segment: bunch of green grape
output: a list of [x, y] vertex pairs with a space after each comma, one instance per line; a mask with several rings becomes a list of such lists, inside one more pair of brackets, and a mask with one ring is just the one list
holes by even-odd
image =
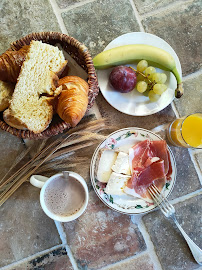
[[136, 88], [138, 92], [143, 93], [147, 91], [148, 91], [148, 96], [151, 102], [156, 102], [165, 91], [166, 91], [167, 87], [165, 84], [167, 78], [166, 74], [162, 73], [158, 73], [154, 67], [150, 66], [148, 66], [148, 62], [145, 60], [141, 60], [137, 65], [137, 81]]

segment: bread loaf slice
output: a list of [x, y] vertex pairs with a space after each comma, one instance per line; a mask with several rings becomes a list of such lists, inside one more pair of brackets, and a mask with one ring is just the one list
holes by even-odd
[[12, 96], [15, 86], [14, 84], [6, 82], [0, 80], [0, 111], [4, 111], [5, 109], [9, 107], [9, 103], [12, 97]]
[[50, 102], [50, 96], [57, 96], [63, 88], [56, 88], [58, 79], [57, 75], [65, 66], [67, 62], [64, 57], [62, 52], [56, 47], [43, 43], [40, 41], [32, 41], [28, 52], [22, 66], [9, 108], [4, 113], [4, 120], [11, 126], [18, 128], [24, 127], [35, 133], [39, 133], [46, 129], [52, 120], [53, 112], [53, 107]]

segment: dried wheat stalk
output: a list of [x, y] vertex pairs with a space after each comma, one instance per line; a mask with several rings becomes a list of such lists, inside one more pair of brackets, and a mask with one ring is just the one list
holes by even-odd
[[[60, 137], [60, 138], [53, 142], [49, 144], [40, 151], [36, 153], [36, 155], [32, 158], [17, 171], [9, 178], [5, 181], [3, 183], [3, 179], [0, 183], [0, 189], [8, 183], [10, 183], [14, 177], [18, 175], [20, 172], [21, 171], [25, 173], [28, 167], [26, 166], [32, 162], [33, 161], [37, 162], [36, 161], [45, 156], [48, 150], [54, 147], [58, 144], [63, 141], [64, 142], [67, 135], [71, 135], [71, 134], [80, 132], [84, 130], [86, 131], [88, 130], [92, 132], [96, 131], [97, 132], [104, 128], [105, 126], [103, 118], [98, 120], [92, 121], [86, 124], [86, 123], [72, 129], [67, 132]], [[45, 141], [48, 142], [48, 140]], [[44, 144], [43, 141], [42, 144]]]
[[60, 160], [56, 160], [49, 162], [38, 168], [36, 172], [34, 173], [38, 174], [49, 173], [54, 171], [65, 170], [67, 169], [67, 165], [68, 163], [68, 168], [72, 167], [76, 167], [77, 166], [85, 163], [86, 162], [86, 158], [82, 157], [70, 158], [69, 156], [68, 158]]
[[[57, 147], [64, 141], [62, 141], [55, 147], [50, 152], [46, 157], [36, 164], [35, 163], [35, 162], [40, 156], [41, 153], [37, 154], [35, 159], [32, 158], [31, 160], [32, 161], [27, 163], [27, 166], [25, 166], [26, 164], [23, 166], [23, 170], [21, 169], [17, 171], [19, 173], [15, 173], [13, 178], [12, 176], [1, 185], [2, 188], [4, 184], [10, 183], [10, 188], [8, 189], [5, 189], [0, 195], [0, 200], [1, 198], [2, 200], [8, 191], [9, 194], [9, 189], [16, 186], [18, 186], [17, 183], [20, 182], [21, 184], [25, 181], [26, 181], [28, 177], [30, 177], [33, 172], [46, 161], [46, 159], [54, 153], [57, 149]], [[72, 134], [71, 134], [68, 136], [63, 140], [66, 140], [72, 137], [74, 135]], [[46, 146], [45, 151], [47, 150], [47, 147]], [[1, 204], [1, 200], [0, 201], [0, 206]], [[33, 167], [34, 165], [34, 169]], [[9, 183], [8, 181], [9, 179]], [[43, 153], [43, 150], [42, 151]], [[14, 190], [15, 192], [15, 189]]]
[[[51, 168], [46, 163], [50, 161], [54, 162], [54, 159], [58, 158], [62, 155], [66, 155], [69, 153], [74, 152], [84, 147], [87, 147], [93, 144], [98, 142], [98, 140], [102, 140], [106, 137], [97, 133], [106, 128], [105, 124], [103, 119], [101, 119], [81, 124], [77, 127], [73, 128], [56, 140], [50, 143], [49, 144], [49, 140], [43, 141], [41, 147], [39, 147], [40, 151], [18, 170], [10, 177], [5, 181], [6, 177], [3, 178], [0, 183], [0, 206], [26, 181], [29, 177], [40, 168], [43, 169], [42, 165], [46, 164], [45, 169], [49, 170]], [[20, 159], [18, 159], [9, 171], [13, 170], [25, 156], [29, 153], [30, 149], [28, 148], [25, 152]], [[59, 169], [64, 166], [62, 162], [58, 162], [58, 167]]]

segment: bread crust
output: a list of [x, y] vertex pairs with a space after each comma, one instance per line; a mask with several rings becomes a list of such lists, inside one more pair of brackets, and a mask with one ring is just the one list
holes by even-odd
[[27, 128], [28, 127], [19, 120], [19, 119], [14, 116], [9, 108], [7, 109], [3, 112], [3, 118], [6, 123], [11, 126], [18, 129], [26, 130]]
[[61, 93], [58, 99], [56, 110], [61, 119], [65, 121], [66, 123], [70, 124], [71, 127], [74, 127], [78, 124], [85, 114], [88, 104], [88, 95], [89, 87], [86, 81], [85, 81], [81, 78], [77, 76], [65, 76], [67, 77], [61, 78], [58, 82], [60, 86], [62, 86], [63, 91]]
[[9, 107], [10, 101], [11, 100], [15, 85], [11, 83], [0, 81], [0, 111], [3, 111]]
[[62, 90], [62, 86], [58, 87], [58, 82], [59, 78], [56, 74], [59, 70], [63, 69], [67, 62], [59, 49], [53, 46], [37, 41], [32, 41], [25, 60], [22, 65], [21, 69], [10, 105], [9, 109], [4, 114], [4, 119], [7, 124], [18, 129], [24, 129], [26, 128], [36, 134], [44, 131], [49, 125], [53, 116], [53, 112], [54, 98], [59, 95]]
[[0, 56], [0, 80], [10, 82], [16, 83], [21, 69], [22, 63], [23, 63], [25, 59], [30, 46], [28, 45], [24, 45], [20, 50], [16, 51], [7, 51]]
[[[28, 128], [26, 124], [21, 121], [13, 114], [12, 115], [12, 110], [9, 108], [3, 112], [3, 118], [6, 123], [12, 127], [17, 128], [15, 129], [27, 130]], [[41, 128], [42, 129], [38, 129], [37, 133], [40, 133], [44, 131], [48, 127], [52, 120], [53, 114], [53, 106], [51, 105], [49, 105], [49, 111], [48, 115], [47, 120]], [[44, 99], [44, 102], [47, 102], [48, 105], [50, 103], [50, 99], [55, 99], [53, 98], [48, 98]], [[29, 130], [34, 132], [35, 134], [36, 132], [36, 131], [29, 128]]]

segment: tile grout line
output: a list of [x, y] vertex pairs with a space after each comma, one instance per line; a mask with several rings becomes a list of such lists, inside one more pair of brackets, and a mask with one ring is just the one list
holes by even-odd
[[[180, 202], [183, 202], [190, 199], [194, 197], [202, 194], [202, 188], [200, 189], [195, 191], [188, 194], [184, 195], [180, 197], [174, 198], [176, 199], [169, 200], [169, 202], [174, 205]], [[169, 199], [169, 197], [167, 198]]]
[[65, 245], [65, 248], [68, 256], [72, 265], [74, 270], [79, 270], [76, 262], [74, 258], [71, 250], [69, 246], [67, 245]]
[[133, 215], [130, 220], [137, 225], [139, 230], [143, 236], [144, 239], [146, 244], [148, 254], [149, 254], [151, 261], [152, 261], [155, 268], [155, 270], [162, 270], [162, 266], [161, 265], [158, 257], [155, 250], [153, 243], [149, 234], [146, 229], [145, 225], [142, 220], [143, 215], [142, 215], [138, 217], [137, 216], [137, 220], [133, 222], [132, 219], [133, 219]]
[[64, 245], [62, 244], [58, 245], [57, 245], [45, 250], [39, 252], [27, 257], [20, 260], [12, 263], [1, 268], [0, 269], [1, 270], [13, 270], [13, 267], [19, 266], [20, 264], [28, 262], [35, 259], [36, 258], [40, 256], [42, 256], [55, 250], [59, 248], [64, 248]]
[[[202, 194], [202, 188], [200, 189], [195, 191], [180, 197], [174, 198], [176, 199], [169, 200], [169, 195], [167, 198], [170, 203], [174, 206], [176, 205], [174, 204], [177, 204], [181, 202], [183, 202], [190, 199], [194, 197]], [[151, 212], [159, 211], [161, 210], [157, 207], [153, 209], [152, 208]], [[145, 214], [140, 215], [143, 216], [147, 214]], [[137, 222], [135, 221], [133, 222], [137, 224]], [[133, 219], [133, 216], [130, 218]]]
[[144, 28], [141, 21], [141, 16], [140, 16], [136, 7], [133, 1], [134, 0], [129, 0], [133, 9], [137, 22], [140, 28], [141, 32], [145, 32]]
[[176, 117], [177, 118], [181, 117], [180, 116], [176, 107], [173, 101], [171, 102], [171, 106], [173, 110]]
[[[183, 202], [190, 199], [194, 197], [202, 194], [202, 188], [200, 189], [195, 191], [187, 194], [180, 197], [174, 198], [176, 199], [169, 200], [169, 195], [167, 198], [170, 203], [174, 206], [174, 205], [179, 203], [182, 202]], [[157, 207], [153, 209], [150, 212], [160, 211], [161, 210]], [[143, 215], [139, 214], [140, 216], [140, 218], [144, 216], [145, 215], [147, 214], [145, 213], [146, 214], [141, 214]], [[132, 219], [133, 221], [133, 216], [131, 216], [131, 221]], [[137, 224], [137, 223], [135, 220], [134, 222], [132, 221], [132, 222]]]
[[200, 69], [196, 71], [185, 76], [184, 75], [182, 79], [184, 80], [182, 80], [183, 82], [191, 79], [194, 79], [199, 76], [202, 75], [202, 69]]
[[74, 9], [78, 7], [84, 6], [84, 5], [89, 3], [96, 2], [96, 0], [85, 0], [87, 1], [83, 1], [69, 6], [70, 7], [64, 8], [60, 8], [60, 12], [63, 13], [61, 12], [66, 12]]
[[141, 16], [140, 14], [142, 20], [146, 19], [146, 18], [160, 14], [163, 12], [166, 12], [171, 10], [174, 9], [179, 6], [179, 7], [183, 4], [191, 3], [193, 1], [191, 0], [184, 0], [182, 1], [178, 1], [180, 2], [175, 1], [174, 3], [171, 3], [164, 7], [160, 7], [149, 12], [145, 13], [144, 12]]
[[74, 270], [78, 270], [78, 268], [75, 260], [70, 248], [67, 243], [67, 240], [66, 235], [64, 231], [64, 227], [63, 227], [62, 223], [54, 220], [56, 226], [60, 237], [62, 241], [62, 243], [65, 247], [67, 254], [74, 269]]
[[54, 13], [56, 17], [60, 28], [62, 32], [63, 33], [68, 35], [68, 33], [64, 23], [61, 15], [61, 11], [58, 6], [55, 0], [49, 0], [50, 3], [52, 7]]
[[190, 149], [194, 155], [198, 153], [202, 153], [202, 148], [194, 148], [196, 149], [192, 148], [194, 149]]
[[148, 254], [147, 250], [146, 250], [144, 251], [143, 251], [139, 253], [136, 255], [131, 256], [126, 258], [122, 260], [108, 265], [98, 269], [101, 270], [108, 270], [110, 266], [111, 267], [118, 266], [121, 264], [119, 263], [124, 263], [130, 261], [132, 259], [136, 259], [141, 258], [139, 257], [146, 255], [144, 254]]
[[67, 241], [65, 233], [63, 228], [60, 222], [55, 220], [54, 221], [59, 234], [61, 240], [63, 245], [66, 245], [67, 243]]
[[161, 131], [165, 131], [167, 128], [169, 124], [170, 123], [165, 123], [167, 124], [164, 124], [157, 126], [150, 130], [153, 131], [151, 132], [157, 133]]
[[194, 165], [196, 171], [198, 175], [200, 183], [202, 184], [202, 173], [200, 169], [200, 168], [195, 156], [197, 153], [198, 152], [193, 152], [193, 151], [192, 149], [188, 149], [188, 151], [190, 155], [192, 162]]

